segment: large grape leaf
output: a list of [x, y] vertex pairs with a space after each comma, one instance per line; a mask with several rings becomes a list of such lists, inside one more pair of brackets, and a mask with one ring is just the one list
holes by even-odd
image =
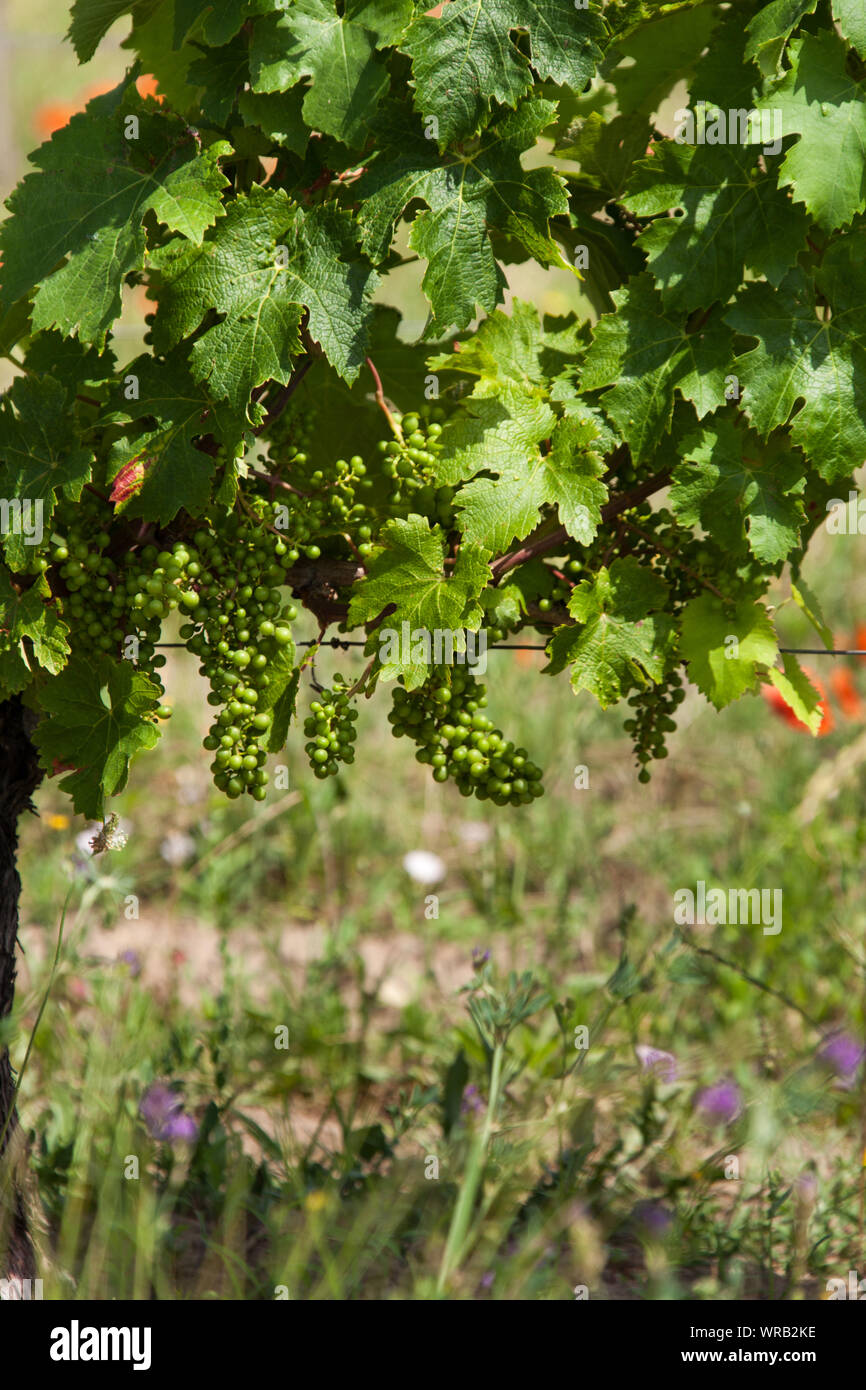
[[543, 322], [536, 307], [527, 301], [514, 299], [509, 314], [500, 309], [483, 321], [466, 342], [453, 344], [451, 351], [430, 357], [427, 362], [431, 371], [455, 371], [476, 378], [472, 396], [497, 395], [505, 382], [519, 384], [526, 392], [541, 391], [571, 363], [582, 346], [580, 339], [580, 326], [576, 323], [565, 328], [554, 328], [547, 322]]
[[373, 115], [388, 86], [388, 70], [376, 52], [377, 36], [375, 29], [378, 5], [371, 5], [372, 27], [364, 26], [365, 3], [338, 7], [334, 0], [298, 0], [285, 14], [272, 15], [255, 25], [250, 51], [250, 62], [253, 92], [266, 93], [285, 92], [304, 79], [310, 79], [303, 102], [303, 115], [310, 128], [322, 131], [350, 146], [363, 144]]
[[20, 594], [16, 591], [7, 572], [0, 566], [0, 690], [4, 699], [22, 690], [31, 681], [33, 672], [27, 643], [31, 644], [33, 654], [38, 664], [55, 676], [64, 667], [69, 652], [68, 629], [59, 617], [55, 608], [45, 600], [51, 598], [50, 591], [45, 581], [37, 582]]
[[[370, 640], [377, 646], [385, 627], [401, 635], [405, 623], [412, 638], [420, 631], [430, 634], [454, 633], [454, 651], [466, 650], [462, 630], [478, 630], [484, 615], [478, 597], [490, 581], [489, 552], [472, 543], [463, 543], [449, 573], [445, 568], [445, 539], [439, 526], [431, 528], [427, 519], [414, 513], [405, 519], [395, 519], [384, 526], [382, 534], [383, 549], [370, 562], [366, 578], [355, 586], [349, 609], [349, 624], [360, 625], [373, 620], [389, 608], [393, 610]], [[382, 679], [392, 679], [402, 674], [409, 689], [424, 683], [429, 667], [410, 650], [404, 654], [402, 641], [396, 656], [383, 662]]]
[[[222, 403], [214, 403], [205, 388], [193, 378], [182, 355], [176, 352], [163, 362], [144, 354], [124, 369], [123, 400], [107, 412], [105, 422], [134, 421], [138, 426], [112, 447], [111, 472], [112, 479], [135, 459], [142, 463], [142, 484], [126, 508], [127, 514], [167, 524], [183, 507], [193, 515], [200, 515], [210, 498], [216, 459], [194, 445], [195, 438], [212, 434], [232, 459], [246, 427], [243, 416]], [[127, 384], [134, 379], [138, 395], [133, 401], [126, 401]]]
[[159, 310], [153, 329], [153, 341], [159, 351], [167, 351], [196, 329], [214, 309], [223, 320], [196, 339], [191, 354], [192, 369], [198, 380], [207, 381], [214, 396], [227, 398], [236, 411], [246, 410], [252, 389], [271, 378], [286, 383], [300, 348], [299, 326], [306, 309], [309, 332], [344, 379], [355, 380], [363, 360], [376, 274], [358, 258], [349, 218], [331, 204], [305, 211], [291, 202], [284, 191], [253, 187], [248, 196], [238, 197], [201, 247], [175, 242], [153, 255]]
[[866, 93], [863, 81], [852, 75], [846, 62], [847, 45], [834, 31], [823, 31], [818, 35], [809, 34], [791, 43], [789, 51], [793, 65], [778, 82], [771, 84], [765, 96], [755, 104], [758, 110], [781, 112], [781, 134], [801, 136], [787, 152], [778, 177], [781, 186], [790, 186], [795, 199], [804, 203], [815, 221], [828, 231], [846, 224], [866, 208]]
[[[497, 477], [477, 477], [459, 491], [454, 502], [461, 514], [461, 528], [466, 539], [480, 544], [495, 553], [503, 551], [514, 538], [526, 538], [539, 522], [543, 507], [556, 507], [561, 522], [572, 537], [585, 545], [590, 545], [601, 522], [601, 507], [607, 499], [607, 487], [599, 480], [605, 469], [602, 458], [597, 451], [598, 431], [592, 419], [567, 418], [556, 426], [548, 450], [533, 449], [503, 468]], [[493, 468], [489, 461], [485, 466], [488, 471]]]
[[439, 155], [435, 142], [407, 127], [405, 107], [392, 107], [382, 116], [377, 129], [383, 148], [359, 186], [359, 220], [364, 246], [376, 263], [388, 256], [396, 222], [415, 199], [428, 205], [413, 220], [409, 238], [411, 247], [429, 263], [422, 282], [433, 309], [428, 337], [444, 333], [451, 324], [461, 331], [475, 317], [477, 305], [490, 314], [501, 300], [506, 281], [491, 244], [491, 233], [496, 230], [511, 238], [543, 265], [566, 265], [549, 232], [549, 219], [569, 208], [562, 180], [549, 168], [522, 169], [519, 155], [533, 145], [554, 114], [555, 103], [531, 99], [484, 131], [474, 151]]
[[674, 641], [672, 618], [663, 611], [668, 598], [668, 587], [662, 577], [639, 563], [633, 556], [614, 560], [609, 569], [603, 566], [592, 578], [582, 581], [573, 591], [568, 607], [578, 625], [558, 628], [548, 646], [550, 672], [558, 672], [570, 663], [573, 690], [590, 690], [604, 709], [618, 701], [629, 689], [662, 679]]
[[805, 483], [805, 466], [801, 453], [788, 447], [787, 440], [776, 438], [765, 445], [753, 431], [740, 429], [730, 417], [718, 413], [699, 430], [682, 441], [679, 452], [682, 460], [675, 469], [668, 503], [686, 527], [701, 527], [731, 553], [742, 548], [744, 533], [754, 557], [770, 565], [785, 559], [799, 542], [799, 529], [805, 515], [800, 495]]
[[506, 474], [521, 475], [539, 459], [539, 444], [550, 437], [556, 424], [556, 416], [548, 404], [537, 394], [529, 392], [511, 382], [502, 382], [495, 395], [473, 395], [459, 412], [455, 412], [447, 422], [440, 437], [442, 452], [436, 464], [437, 481], [449, 486], [471, 478], [483, 470], [502, 475]]
[[[775, 75], [790, 35], [805, 15], [814, 13], [818, 0], [774, 0], [758, 11], [746, 26], [747, 40], [744, 56], [755, 61], [765, 76]], [[858, 5], [861, 0], [854, 0]]]
[[[184, 237], [197, 242], [222, 212], [221, 190], [228, 184], [217, 161], [231, 150], [227, 142], [217, 142], [202, 152], [183, 122], [162, 112], [154, 101], [143, 102], [131, 86], [98, 97], [30, 157], [40, 170], [27, 176], [8, 200], [11, 215], [0, 231], [3, 282], [2, 303], [8, 306], [38, 285], [33, 305], [33, 329], [56, 327], [65, 334], [78, 334], [84, 341], [101, 343], [121, 308], [121, 288], [125, 274], [144, 266], [146, 247], [145, 218], [148, 213]], [[125, 118], [136, 117], [138, 137], [125, 137]]]
[[696, 332], [688, 333], [681, 317], [667, 313], [648, 273], [632, 279], [624, 289], [613, 293], [617, 312], [603, 316], [595, 327], [593, 339], [584, 362], [580, 383], [584, 390], [606, 388], [601, 402], [638, 461], [650, 456], [671, 424], [676, 392], [693, 403], [699, 419], [725, 402], [725, 378], [731, 367], [732, 341], [721, 320], [721, 307], [714, 309]]
[[[814, 282], [799, 268], [792, 270], [777, 290], [760, 283], [746, 286], [724, 317], [739, 333], [758, 339], [757, 346], [736, 359], [736, 369], [744, 389], [743, 405], [751, 422], [763, 436], [787, 422], [798, 402], [804, 407], [791, 419], [791, 439], [802, 447], [822, 477], [829, 481], [849, 475], [866, 458], [866, 346], [861, 335], [866, 307], [866, 264], [843, 240], [830, 248]], [[828, 316], [818, 298], [823, 289], [832, 310]]]
[[[32, 506], [41, 505], [44, 529], [48, 528], [58, 493], [73, 499], [79, 498], [83, 485], [90, 479], [93, 454], [90, 449], [82, 446], [76, 437], [64, 387], [50, 377], [16, 377], [8, 392], [0, 400], [0, 498], [26, 500]], [[11, 570], [22, 570], [33, 548], [27, 545], [24, 535], [11, 530], [3, 539], [6, 558]]]
[[[623, 201], [636, 215], [657, 217], [639, 236], [638, 246], [647, 253], [650, 269], [668, 311], [686, 311], [727, 300], [742, 282], [745, 268], [777, 285], [805, 247], [809, 221], [805, 211], [757, 169], [758, 150], [744, 145], [690, 145], [668, 140], [653, 145], [653, 156], [635, 164]], [[683, 216], [656, 216], [680, 208]]]
[[74, 656], [62, 672], [40, 692], [40, 702], [45, 714], [33, 735], [45, 767], [51, 769], [54, 759], [78, 769], [60, 783], [60, 788], [71, 793], [76, 811], [93, 820], [104, 816], [105, 798], [125, 788], [130, 760], [137, 752], [155, 746], [160, 736], [153, 719], [160, 697], [157, 685], [127, 662], [117, 662], [104, 655], [87, 656]]
[[[435, 117], [438, 124], [437, 136], [441, 147], [476, 133], [485, 122], [492, 100], [514, 108], [533, 85], [533, 70], [538, 77], [580, 91], [592, 77], [602, 55], [598, 42], [604, 37], [604, 24], [594, 5], [577, 7], [572, 0], [453, 0], [437, 13], [420, 15], [412, 24], [400, 47], [411, 56], [417, 109], [425, 119]], [[511, 39], [514, 31], [528, 32], [528, 57]]]
[[710, 594], [702, 594], [687, 605], [683, 615], [680, 648], [682, 655], [688, 663], [688, 676], [718, 709], [739, 698], [745, 691], [756, 688], [760, 681], [759, 669], [773, 667], [778, 651], [773, 625], [766, 608], [747, 599], [728, 604]]

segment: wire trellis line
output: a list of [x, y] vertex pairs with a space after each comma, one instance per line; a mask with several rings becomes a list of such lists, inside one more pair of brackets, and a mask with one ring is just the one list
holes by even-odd
[[[819, 648], [811, 649], [780, 647], [778, 652], [785, 654], [826, 656], [859, 656], [866, 657], [866, 649], [837, 649]], [[353, 647], [362, 648], [367, 647], [367, 641], [333, 638], [319, 640], [311, 639], [294, 644], [299, 647], [328, 647], [345, 650]], [[489, 645], [485, 650], [514, 650], [547, 652], [547, 644], [525, 644], [498, 643]], [[176, 648], [185, 648], [187, 644], [181, 642], [155, 643], [157, 649]]]

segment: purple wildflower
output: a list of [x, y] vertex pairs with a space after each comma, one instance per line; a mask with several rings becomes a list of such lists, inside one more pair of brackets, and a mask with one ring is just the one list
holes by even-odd
[[482, 950], [480, 947], [473, 947], [472, 952], [472, 962], [474, 970], [480, 970], [490, 959], [490, 953], [489, 949]]
[[161, 1140], [177, 1140], [194, 1141], [198, 1133], [197, 1123], [191, 1116], [184, 1114], [182, 1098], [174, 1091], [159, 1083], [153, 1083], [145, 1092], [140, 1103], [139, 1112], [150, 1134], [155, 1138]]
[[118, 955], [117, 960], [119, 964], [124, 964], [128, 966], [130, 975], [135, 979], [141, 974], [141, 962], [138, 953], [132, 949], [126, 949]]
[[669, 1052], [647, 1045], [636, 1045], [635, 1050], [637, 1056], [643, 1070], [655, 1072], [663, 1082], [670, 1083], [676, 1081], [678, 1074], [678, 1069], [675, 1057]]
[[699, 1093], [696, 1103], [698, 1109], [707, 1120], [719, 1123], [730, 1123], [741, 1111], [741, 1093], [736, 1083], [729, 1078], [709, 1086]]
[[485, 1106], [477, 1087], [473, 1085], [467, 1085], [464, 1090], [461, 1102], [461, 1114], [477, 1113], [484, 1110]]
[[668, 1209], [660, 1203], [648, 1200], [638, 1203], [634, 1215], [645, 1234], [656, 1239], [661, 1239], [667, 1234], [672, 1224], [672, 1216]]
[[864, 1057], [864, 1048], [852, 1035], [840, 1032], [826, 1039], [819, 1050], [818, 1056], [841, 1080], [849, 1088]]
[[192, 1116], [184, 1113], [179, 1113], [169, 1118], [162, 1132], [162, 1138], [168, 1140], [176, 1140], [194, 1143], [198, 1135], [198, 1124]]

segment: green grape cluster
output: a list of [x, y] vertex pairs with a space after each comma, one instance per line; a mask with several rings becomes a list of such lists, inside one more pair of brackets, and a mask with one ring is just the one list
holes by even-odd
[[317, 700], [311, 702], [309, 715], [305, 721], [304, 731], [308, 741], [305, 746], [313, 772], [320, 779], [336, 775], [340, 764], [350, 764], [354, 761], [355, 723], [359, 715], [349, 698], [350, 687], [338, 674], [331, 689], [322, 689]]
[[393, 515], [403, 514], [407, 509], [421, 511], [447, 529], [453, 525], [454, 513], [451, 504], [454, 492], [452, 487], [436, 485], [436, 466], [442, 450], [440, 439], [444, 414], [441, 408], [428, 406], [424, 412], [412, 412], [394, 418], [394, 425], [398, 425], [403, 439], [379, 440], [377, 448], [382, 457], [382, 472], [392, 485], [387, 501]]
[[497, 805], [526, 804], [542, 794], [541, 771], [529, 758], [526, 750], [506, 741], [502, 733], [484, 713], [487, 700], [485, 688], [467, 670], [439, 668], [421, 688], [410, 691], [402, 684], [395, 686], [392, 709], [388, 717], [395, 737], [408, 736], [418, 745], [416, 760], [432, 767], [434, 780], [441, 783], [452, 777], [462, 795], [474, 795], [481, 800], [489, 799]]
[[666, 735], [676, 729], [675, 712], [685, 697], [681, 675], [675, 670], [665, 677], [664, 683], [652, 685], [631, 695], [627, 702], [633, 712], [630, 718], [625, 721], [624, 728], [632, 737], [639, 769], [638, 778], [643, 783], [649, 782], [651, 775], [648, 765], [651, 761], [667, 757]]
[[200, 672], [211, 684], [208, 703], [219, 710], [202, 745], [214, 754], [211, 766], [216, 786], [232, 799], [246, 792], [256, 800], [264, 800], [269, 777], [265, 765], [273, 717], [267, 696], [275, 662], [294, 650], [290, 622], [298, 615], [295, 606], [284, 602], [281, 590], [289, 551], [282, 539], [258, 524], [257, 519], [232, 517], [221, 525], [219, 537], [203, 527], [195, 533], [183, 577], [194, 582], [181, 590], [178, 600], [188, 619], [179, 632], [190, 651], [200, 658]]
[[392, 417], [402, 436], [378, 441], [376, 461], [370, 462], [359, 453], [329, 461], [313, 455], [309, 441], [299, 448], [298, 438], [311, 439], [310, 429], [300, 435], [293, 413], [276, 421], [269, 435], [269, 451], [277, 477], [291, 488], [281, 493], [280, 502], [289, 514], [286, 534], [294, 551], [315, 559], [320, 552], [317, 542], [329, 535], [339, 535], [351, 531], [362, 559], [373, 554], [375, 536], [384, 521], [419, 509], [450, 529], [454, 522], [453, 501], [454, 488], [437, 486], [435, 475], [444, 411], [428, 405], [423, 411]]
[[139, 552], [132, 546], [115, 559], [110, 552], [110, 535], [104, 528], [106, 508], [102, 500], [85, 493], [79, 503], [61, 502], [54, 516], [50, 560], [66, 591], [57, 602], [69, 626], [72, 650], [99, 651], [118, 654], [134, 661], [162, 688], [157, 673], [166, 663], [156, 650], [162, 619], [178, 606], [178, 593], [164, 566], [179, 576], [180, 568], [174, 566], [174, 554], [148, 544]]

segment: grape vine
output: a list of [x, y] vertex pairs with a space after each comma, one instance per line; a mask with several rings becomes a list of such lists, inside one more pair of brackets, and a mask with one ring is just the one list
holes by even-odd
[[[541, 773], [517, 739], [532, 740], [532, 700], [511, 740], [496, 727], [470, 666], [441, 657], [443, 637], [459, 655], [468, 634], [493, 646], [535, 633], [576, 694], [608, 708], [624, 702], [641, 782], [668, 752], [682, 700], [700, 693], [718, 709], [769, 683], [813, 732], [820, 726], [820, 696], [776, 634], [779, 603], [792, 601], [825, 639], [827, 626], [800, 573], [809, 541], [866, 456], [864, 227], [862, 139], [840, 149], [839, 123], [862, 123], [866, 100], [861, 33], [845, 0], [784, 18], [776, 5], [699, 0], [701, 42], [683, 42], [677, 10], [646, 0], [554, 6], [541, 24], [533, 6], [464, 20], [475, 0], [453, 0], [444, 19], [407, 0], [334, 9], [348, 63], [339, 78], [321, 49], [296, 66], [309, 19], [293, 4], [264, 2], [219, 14], [175, 6], [171, 51], [158, 52], [144, 14], [131, 6], [129, 46], [141, 62], [37, 150], [1, 227], [0, 350], [7, 370], [0, 410], [0, 698], [29, 706], [44, 771], [61, 771], [79, 813], [98, 818], [171, 712], [163, 643], [177, 637], [197, 660], [213, 719], [203, 741], [217, 788], [230, 798], [271, 796], [268, 759], [283, 752], [299, 719], [312, 774], [325, 781], [351, 768], [358, 700], [393, 690], [392, 727], [439, 782], [502, 807], [528, 806], [541, 792]], [[784, 147], [774, 156], [748, 137], [713, 143], [675, 127], [657, 93], [628, 78], [633, 52], [673, 54], [666, 77], [690, 102], [784, 112]], [[365, 670], [319, 688], [313, 660], [298, 658], [298, 621], [305, 644], [347, 634], [367, 646]], [[524, 263], [577, 268], [558, 317], [543, 314], [519, 292]], [[77, 0], [70, 37], [85, 62], [123, 7]], [[428, 317], [412, 325], [394, 308], [415, 272]], [[299, 692], [309, 682], [312, 702], [298, 717]], [[387, 629], [402, 639], [387, 653], [379, 640]]]

